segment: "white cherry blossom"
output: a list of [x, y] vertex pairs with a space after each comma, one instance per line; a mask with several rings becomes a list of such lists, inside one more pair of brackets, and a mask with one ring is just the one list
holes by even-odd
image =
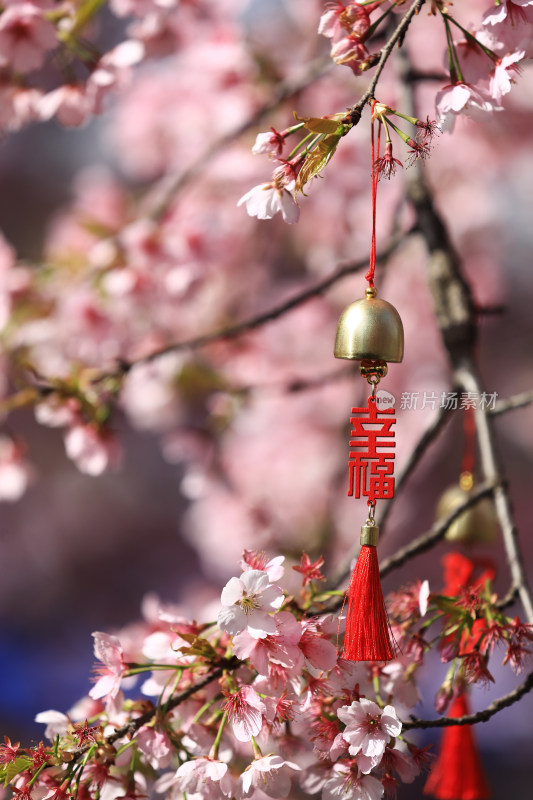
[[242, 797], [248, 797], [258, 788], [271, 798], [284, 798], [288, 796], [291, 786], [290, 770], [300, 770], [296, 764], [286, 761], [278, 755], [269, 755], [253, 761], [240, 776], [240, 781], [242, 792]]
[[349, 745], [349, 751], [351, 755], [361, 754], [372, 759], [378, 757], [379, 759], [374, 766], [379, 762], [391, 737], [396, 737], [401, 731], [402, 725], [397, 716], [394, 707], [388, 704], [383, 710], [373, 701], [362, 697], [359, 701], [355, 701], [349, 706], [343, 706], [337, 712], [337, 716], [346, 725], [343, 736]]
[[236, 634], [246, 629], [252, 637], [260, 639], [276, 633], [276, 625], [269, 612], [279, 610], [284, 598], [283, 593], [279, 586], [270, 583], [267, 572], [257, 570], [250, 570], [243, 572], [240, 578], [231, 578], [222, 591], [221, 597], [222, 607], [218, 616], [218, 624], [223, 631], [232, 634]]
[[384, 793], [383, 783], [373, 776], [360, 774], [355, 766], [351, 768], [348, 764], [336, 763], [332, 769], [332, 775], [325, 783], [322, 790], [322, 800], [380, 800]]
[[237, 206], [245, 205], [248, 216], [254, 216], [260, 219], [271, 219], [280, 211], [284, 221], [290, 224], [298, 222], [300, 210], [293, 197], [292, 192], [293, 185], [289, 184], [280, 188], [273, 182], [256, 185], [239, 199]]
[[460, 114], [470, 114], [473, 110], [489, 112], [502, 109], [486, 90], [464, 83], [456, 83], [445, 87], [437, 93], [435, 101], [440, 130], [453, 132], [456, 117]]

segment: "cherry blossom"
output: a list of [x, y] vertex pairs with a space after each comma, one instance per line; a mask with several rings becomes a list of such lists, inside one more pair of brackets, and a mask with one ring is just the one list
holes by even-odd
[[366, 9], [356, 2], [349, 2], [346, 6], [339, 0], [334, 3], [329, 3], [327, 9], [322, 15], [319, 23], [318, 32], [324, 36], [333, 39], [334, 42], [338, 41], [348, 34], [358, 38], [362, 38], [370, 26], [370, 22], [369, 15]]
[[497, 102], [501, 101], [502, 97], [510, 92], [514, 77], [518, 72], [518, 68], [516, 62], [521, 61], [525, 55], [525, 51], [522, 50], [517, 52], [508, 54], [499, 59], [492, 72], [490, 78], [490, 94]]
[[381, 758], [391, 737], [395, 737], [401, 732], [402, 724], [398, 719], [394, 707], [388, 704], [383, 710], [374, 702], [366, 698], [362, 698], [358, 701], [354, 701], [350, 706], [344, 706], [337, 710], [337, 716], [346, 726], [342, 736], [350, 744], [349, 751], [352, 756], [360, 753], [364, 756]]
[[277, 582], [284, 576], [284, 569], [283, 564], [285, 560], [285, 556], [276, 556], [268, 560], [265, 554], [245, 549], [240, 563], [241, 569], [245, 571], [250, 569], [261, 570], [266, 572], [271, 582]]
[[291, 790], [291, 782], [290, 771], [299, 770], [298, 765], [285, 760], [276, 754], [254, 759], [240, 776], [240, 782], [242, 797], [250, 797], [254, 790], [259, 789], [268, 796], [274, 798], [286, 798]]
[[250, 741], [251, 737], [256, 736], [261, 731], [263, 720], [263, 716], [266, 710], [265, 704], [260, 698], [256, 691], [250, 686], [244, 685], [236, 692], [231, 694], [227, 697], [226, 710], [233, 729], [234, 737], [241, 742], [246, 742]]
[[253, 636], [246, 630], [239, 633], [233, 639], [233, 651], [238, 658], [247, 659], [261, 675], [268, 676], [269, 672], [269, 664], [273, 661], [289, 669], [303, 665], [303, 655], [298, 645], [302, 636], [302, 627], [290, 612], [279, 612], [275, 616], [276, 633], [259, 639]]
[[108, 431], [99, 431], [97, 427], [91, 424], [76, 424], [65, 433], [65, 449], [67, 454], [76, 464], [81, 472], [94, 476], [99, 475], [109, 468], [119, 464], [121, 457], [121, 450], [118, 440]]
[[233, 784], [227, 765], [221, 761], [207, 757], [201, 757], [194, 760], [184, 762], [178, 769], [176, 773], [177, 784], [182, 792], [189, 794], [199, 794], [204, 797], [214, 798], [219, 796], [219, 792], [228, 796], [232, 794]]
[[453, 131], [456, 119], [459, 114], [474, 111], [483, 111], [487, 112], [501, 110], [499, 105], [493, 100], [486, 90], [462, 83], [456, 83], [443, 88], [436, 94], [436, 108], [440, 129], [444, 131]]
[[338, 762], [332, 766], [332, 774], [324, 784], [322, 791], [322, 800], [379, 800], [384, 795], [384, 787], [380, 780], [374, 776], [361, 774], [356, 766], [351, 766], [345, 763]]
[[241, 578], [231, 578], [222, 591], [221, 597], [222, 607], [218, 616], [218, 623], [221, 629], [231, 634], [236, 634], [246, 629], [253, 638], [261, 639], [276, 632], [276, 625], [269, 612], [278, 610], [283, 603], [284, 595], [279, 586], [270, 583], [268, 574], [260, 570], [249, 570], [242, 573]]
[[103, 632], [94, 632], [93, 636], [94, 640], [94, 653], [97, 659], [102, 662], [103, 666], [97, 666], [96, 670], [99, 677], [94, 687], [90, 690], [89, 695], [93, 700], [105, 697], [112, 700], [116, 698], [120, 692], [122, 680], [127, 670], [127, 666], [124, 662], [122, 646], [118, 638]]
[[46, 53], [56, 47], [58, 42], [54, 25], [46, 19], [41, 8], [31, 2], [22, 2], [5, 9], [0, 17], [0, 62], [4, 65], [9, 64], [17, 72], [26, 72], [34, 70], [42, 66]]
[[170, 763], [172, 751], [170, 742], [168, 738], [163, 732], [154, 730], [152, 727], [142, 726], [138, 732], [136, 738], [139, 747], [146, 757], [146, 759], [152, 768], [157, 769], [167, 767]]
[[425, 580], [420, 584], [419, 595], [419, 608], [420, 616], [424, 617], [427, 612], [430, 593], [429, 581]]
[[5, 436], [0, 436], [0, 501], [15, 502], [21, 498], [34, 477], [34, 471], [25, 459], [22, 445]]
[[252, 148], [252, 153], [257, 154], [280, 155], [282, 151], [284, 143], [284, 135], [273, 128], [272, 128], [270, 132], [262, 132], [257, 135], [256, 140]]
[[241, 197], [237, 204], [238, 206], [245, 205], [248, 214], [262, 220], [273, 218], [277, 213], [281, 213], [284, 221], [290, 224], [298, 222], [300, 210], [295, 201], [292, 194], [294, 183], [279, 187], [275, 182], [258, 184]]
[[85, 86], [81, 84], [66, 84], [40, 97], [38, 103], [38, 111], [41, 119], [48, 120], [55, 116], [62, 125], [69, 127], [77, 127], [83, 125], [89, 118], [93, 109], [87, 97]]

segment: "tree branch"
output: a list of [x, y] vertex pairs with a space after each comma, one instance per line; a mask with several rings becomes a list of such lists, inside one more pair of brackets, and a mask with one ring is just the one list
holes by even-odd
[[[433, 299], [437, 321], [454, 373], [454, 379], [465, 391], [476, 392], [478, 396], [483, 393], [483, 386], [478, 377], [473, 348], [476, 339], [477, 315], [471, 289], [462, 272], [460, 261], [453, 247], [445, 225], [433, 203], [421, 165], [418, 161], [408, 175], [407, 189], [409, 198], [415, 210], [418, 228], [423, 237], [429, 254], [428, 267], [429, 284]], [[513, 584], [517, 589], [528, 621], [533, 623], [533, 600], [528, 587], [503, 469], [498, 459], [493, 426], [494, 422], [485, 408], [475, 407], [475, 414], [477, 442], [479, 448], [481, 473], [484, 481], [495, 484], [494, 501]], [[410, 86], [411, 113], [415, 113], [412, 90]], [[409, 68], [407, 59], [404, 55], [402, 63], [404, 71]]]
[[409, 721], [402, 723], [403, 730], [445, 727], [469, 725], [487, 721], [501, 710], [512, 705], [520, 700], [524, 696], [533, 689], [533, 672], [527, 676], [525, 681], [508, 694], [494, 701], [485, 709], [475, 713], [456, 718], [452, 717], [444, 717], [434, 720], [428, 720], [411, 717]]
[[[529, 623], [533, 623], [533, 599], [528, 584], [522, 556], [518, 541], [518, 532], [513, 517], [509, 495], [506, 487], [500, 482], [494, 492], [494, 502], [513, 583], [516, 588]], [[503, 469], [498, 457], [492, 419], [485, 408], [479, 404], [475, 408], [476, 431], [480, 457], [480, 468], [484, 481], [501, 481]], [[474, 364], [468, 357], [456, 371], [456, 379], [466, 391], [482, 393], [482, 387]]]
[[484, 498], [494, 494], [501, 485], [500, 481], [495, 479], [494, 481], [486, 481], [477, 485], [469, 494], [467, 499], [451, 513], [434, 524], [430, 531], [419, 537], [387, 559], [383, 561], [380, 567], [380, 575], [384, 577], [414, 556], [426, 551], [443, 538], [453, 522], [469, 508], [475, 505]]
[[494, 408], [489, 411], [490, 415], [494, 417], [507, 412], [528, 406], [533, 402], [533, 391], [528, 391], [513, 396], [503, 400], [497, 401]]
[[[495, 481], [494, 483], [484, 482], [479, 484], [471, 491], [466, 499], [449, 514], [434, 524], [430, 530], [414, 540], [408, 545], [400, 549], [392, 556], [382, 562], [380, 566], [380, 574], [382, 578], [415, 556], [429, 549], [444, 537], [449, 528], [457, 518], [484, 498], [493, 494], [498, 485]], [[330, 613], [340, 608], [343, 602], [342, 598], [329, 605], [326, 609], [311, 609], [308, 613]], [[344, 574], [340, 578], [337, 586], [344, 582], [348, 574]]]
[[349, 113], [353, 123], [355, 125], [359, 122], [364, 106], [374, 97], [374, 93], [381, 74], [390, 55], [396, 43], [401, 43], [413, 18], [420, 11], [426, 0], [415, 0], [402, 19], [386, 43], [380, 51], [380, 54], [376, 64], [376, 71], [367, 89], [361, 98], [351, 109]]
[[[351, 262], [340, 267], [329, 276], [318, 283], [296, 294], [291, 298], [263, 313], [234, 325], [207, 333], [188, 340], [167, 345], [143, 357], [130, 361], [121, 361], [118, 372], [127, 373], [134, 365], [150, 362], [170, 352], [176, 352], [184, 350], [195, 350], [215, 342], [237, 338], [243, 334], [257, 329], [277, 319], [286, 313], [323, 294], [340, 280], [347, 276], [355, 274], [368, 267], [368, 257], [355, 262]], [[387, 260], [412, 231], [407, 231], [392, 238], [387, 248], [377, 256], [377, 260], [382, 262]]]

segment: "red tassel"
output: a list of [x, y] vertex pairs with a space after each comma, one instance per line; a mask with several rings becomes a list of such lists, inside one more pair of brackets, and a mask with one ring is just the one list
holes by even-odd
[[[490, 797], [490, 789], [482, 767], [471, 725], [465, 726], [453, 726], [445, 729], [442, 736], [440, 753], [435, 763], [424, 788], [424, 794], [430, 794], [441, 800], [485, 800]], [[461, 693], [453, 700], [448, 716], [460, 717], [469, 713], [467, 698], [465, 693]]]
[[390, 627], [385, 606], [381, 585], [376, 547], [372, 545], [362, 545], [350, 583], [347, 596], [347, 610], [346, 631], [342, 657], [347, 660], [360, 661], [390, 661], [394, 656], [390, 635]]

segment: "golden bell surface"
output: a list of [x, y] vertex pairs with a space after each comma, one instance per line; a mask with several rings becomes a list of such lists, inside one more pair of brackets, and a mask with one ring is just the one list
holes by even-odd
[[[484, 498], [474, 505], [467, 509], [454, 520], [446, 532], [445, 537], [448, 541], [465, 544], [489, 544], [496, 540], [498, 532], [498, 523], [493, 502], [488, 498]], [[442, 519], [450, 514], [468, 499], [470, 493], [458, 485], [453, 485], [446, 490], [439, 501], [436, 514], [438, 519]]]
[[366, 289], [366, 297], [352, 303], [344, 309], [338, 323], [334, 351], [334, 357], [355, 360], [372, 360], [390, 362], [401, 362], [403, 357], [403, 346], [404, 338], [402, 320], [393, 305], [377, 297], [377, 292], [373, 286]]

